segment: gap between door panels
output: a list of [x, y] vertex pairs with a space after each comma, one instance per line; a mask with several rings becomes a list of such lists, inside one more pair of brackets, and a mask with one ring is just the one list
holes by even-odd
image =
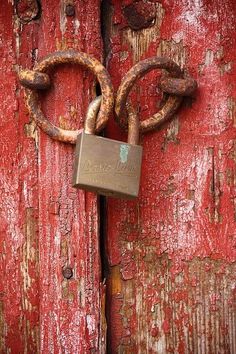
[[[107, 224], [107, 201], [106, 197], [99, 196], [100, 225], [100, 251], [101, 267], [101, 271], [102, 281], [106, 284], [105, 305], [105, 309], [101, 309], [101, 311], [105, 311], [101, 317], [106, 319], [106, 324], [107, 328], [106, 335], [106, 353], [108, 354], [112, 353], [110, 334], [109, 330], [111, 318], [110, 319], [109, 302], [109, 291], [107, 287], [107, 280], [109, 276], [109, 266], [107, 246], [107, 239], [108, 235]], [[103, 43], [103, 65], [107, 68], [110, 56], [111, 51], [110, 40], [110, 23], [112, 16], [112, 6], [110, 0], [102, 0], [101, 3], [100, 21], [101, 25], [101, 36]], [[101, 86], [97, 85], [97, 95], [101, 94], [100, 87]]]

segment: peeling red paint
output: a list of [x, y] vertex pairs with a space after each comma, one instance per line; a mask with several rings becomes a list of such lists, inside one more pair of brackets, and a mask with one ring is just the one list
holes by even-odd
[[[110, 39], [109, 68], [115, 88], [119, 86], [122, 76], [138, 61], [155, 55], [166, 56], [176, 61], [198, 84], [198, 91], [193, 98], [186, 99], [174, 120], [153, 133], [147, 134], [140, 139], [144, 149], [140, 198], [134, 202], [108, 200], [108, 230], [107, 245], [110, 268], [120, 266], [120, 294], [113, 294], [109, 307], [108, 328], [112, 353], [177, 353], [194, 352], [198, 353], [228, 352], [233, 354], [236, 350], [234, 317], [236, 300], [234, 291], [236, 258], [235, 239], [235, 120], [236, 71], [233, 64], [235, 60], [235, 28], [236, 6], [233, 0], [224, 1], [152, 1], [156, 9], [156, 18], [154, 26], [134, 31], [126, 26], [122, 13], [123, 7], [136, 2], [113, 0], [108, 29]], [[158, 106], [159, 94], [156, 89], [159, 78], [153, 71], [140, 82], [132, 97], [132, 104], [139, 111], [140, 119], [144, 120], [154, 113]], [[123, 135], [116, 125], [110, 124], [108, 132], [111, 137], [122, 139]], [[109, 284], [112, 284], [113, 274], [111, 270]], [[124, 335], [129, 331], [129, 341]]]
[[[0, 47], [2, 73], [1, 80], [1, 118], [0, 251], [0, 352], [69, 353], [105, 352], [106, 342], [111, 353], [235, 353], [236, 271], [236, 236], [235, 232], [236, 212], [235, 178], [236, 146], [235, 134], [236, 120], [236, 88], [235, 49], [236, 5], [233, 0], [164, 1], [108, 1], [110, 12], [106, 18], [107, 59], [114, 86], [118, 88], [122, 76], [139, 60], [156, 55], [170, 57], [185, 70], [186, 77], [190, 76], [197, 80], [199, 87], [196, 96], [186, 99], [176, 117], [157, 131], [141, 137], [141, 142], [144, 147], [143, 170], [140, 198], [132, 202], [108, 200], [107, 244], [109, 273], [106, 286], [101, 284], [98, 239], [98, 217], [96, 196], [71, 189], [71, 175], [73, 156], [72, 147], [53, 141], [37, 129], [29, 120], [16, 74], [18, 66], [32, 68], [38, 60], [53, 51], [71, 48], [84, 51], [101, 60], [100, 1], [76, 1], [74, 16], [68, 17], [65, 12], [65, 2], [42, 0], [42, 18], [21, 26], [10, 1], [0, 1], [0, 33], [4, 45]], [[89, 74], [86, 78], [79, 68], [65, 66], [53, 74], [54, 88], [47, 94], [42, 94], [43, 109], [52, 122], [68, 129], [77, 129], [82, 125], [85, 111], [94, 91], [94, 80]], [[158, 110], [161, 94], [157, 89], [160, 75], [154, 70], [139, 82], [138, 89], [133, 91], [131, 97], [143, 121]], [[155, 12], [155, 20], [151, 26], [141, 26], [135, 31], [128, 27], [124, 15], [124, 8], [131, 5], [149, 7], [153, 10], [145, 23]], [[111, 122], [107, 133], [113, 138], [125, 138], [118, 127]], [[63, 278], [63, 269], [70, 269], [71, 273]], [[106, 341], [106, 320], [108, 333]]]
[[[105, 325], [101, 323], [101, 300], [104, 295], [104, 286], [101, 281], [98, 241], [98, 224], [97, 199], [94, 194], [75, 191], [71, 186], [73, 158], [73, 148], [65, 144], [54, 142], [42, 132], [38, 131], [28, 115], [25, 106], [23, 91], [17, 79], [18, 68], [32, 68], [39, 59], [56, 50], [71, 48], [87, 52], [100, 60], [102, 55], [99, 18], [100, 8], [100, 1], [76, 1], [76, 17], [67, 18], [58, 1], [42, 1], [42, 17], [23, 26], [14, 14], [13, 1], [0, 1], [1, 75], [1, 95], [0, 122], [1, 130], [0, 159], [1, 171], [0, 194], [0, 269], [1, 273], [0, 286], [0, 353], [57, 353], [61, 352], [74, 353], [99, 352], [105, 344], [100, 337]], [[40, 98], [44, 113], [56, 124], [60, 124], [60, 118], [71, 129], [82, 127], [84, 115], [90, 100], [94, 97], [94, 78], [89, 75], [85, 79], [84, 72], [79, 67], [65, 66], [54, 74], [54, 88]], [[64, 279], [62, 269], [71, 268], [73, 275]]]

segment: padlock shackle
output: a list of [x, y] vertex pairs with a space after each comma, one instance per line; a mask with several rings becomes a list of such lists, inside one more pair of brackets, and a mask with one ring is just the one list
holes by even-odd
[[[102, 96], [98, 96], [89, 104], [88, 109], [86, 115], [84, 126], [84, 132], [87, 134], [94, 135], [96, 131], [96, 121], [101, 104], [102, 100]], [[140, 122], [138, 116], [136, 112], [130, 104], [126, 103], [126, 107], [128, 114], [128, 143], [132, 145], [138, 145], [139, 143], [139, 136]]]
[[138, 145], [139, 143], [139, 136], [140, 122], [138, 116], [136, 112], [131, 105], [127, 103], [126, 106], [126, 107], [128, 114], [128, 143], [132, 145]]
[[89, 104], [86, 115], [84, 126], [84, 130], [86, 134], [90, 134], [94, 135], [95, 134], [96, 126], [96, 120], [101, 104], [102, 100], [102, 96], [98, 96]]

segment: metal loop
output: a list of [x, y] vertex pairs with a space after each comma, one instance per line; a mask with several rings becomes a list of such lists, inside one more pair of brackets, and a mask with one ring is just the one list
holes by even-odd
[[[28, 87], [26, 90], [26, 103], [29, 111], [32, 117], [36, 122], [39, 127], [51, 137], [57, 140], [74, 144], [76, 143], [77, 136], [79, 132], [78, 130], [66, 130], [58, 127], [51, 123], [44, 115], [39, 105], [38, 95], [36, 90], [31, 87], [37, 87], [36, 77], [37, 79], [39, 73], [45, 73], [57, 65], [62, 64], [79, 64], [93, 72], [97, 78], [101, 87], [102, 96], [102, 100], [100, 109], [96, 123], [96, 127], [95, 129], [96, 133], [100, 132], [105, 126], [113, 109], [113, 87], [108, 73], [104, 66], [96, 59], [85, 53], [79, 52], [72, 50], [65, 51], [61, 51], [50, 54], [45, 58], [35, 67], [34, 72], [38, 74], [32, 75], [32, 72], [28, 71], [29, 77], [27, 82], [27, 71], [22, 71], [18, 74], [22, 84]], [[48, 81], [45, 78], [41, 77], [42, 81]], [[25, 81], [22, 83], [23, 77]]]
[[45, 73], [38, 72], [33, 70], [27, 70], [27, 69], [19, 72], [18, 77], [19, 75], [19, 80], [22, 85], [27, 88], [43, 90], [49, 88], [51, 84], [49, 75]]
[[128, 115], [128, 143], [132, 145], [138, 145], [139, 143], [139, 142], [140, 122], [137, 113], [129, 103], [127, 103], [126, 106], [127, 111]]
[[172, 95], [183, 96], [191, 96], [195, 91], [197, 87], [197, 84], [195, 80], [191, 78], [187, 78], [181, 79], [177, 78], [165, 77], [166, 78], [161, 78], [161, 79], [158, 85], [160, 89], [164, 92]]
[[[115, 104], [115, 117], [117, 121], [121, 128], [126, 129], [128, 125], [127, 118], [126, 103], [128, 95], [136, 81], [138, 80], [147, 73], [154, 69], [164, 69], [168, 71], [171, 75], [178, 79], [183, 79], [183, 74], [181, 68], [173, 61], [167, 58], [163, 57], [152, 57], [139, 62], [131, 68], [123, 78], [119, 87]], [[173, 115], [180, 105], [182, 101], [182, 97], [175, 91], [175, 94], [168, 95], [166, 102], [162, 108], [154, 115], [148, 119], [140, 122], [140, 131], [143, 132], [154, 130]]]
[[89, 104], [88, 109], [86, 115], [84, 127], [84, 132], [87, 134], [95, 134], [96, 124], [97, 117], [99, 112], [102, 100], [102, 96], [98, 96]]

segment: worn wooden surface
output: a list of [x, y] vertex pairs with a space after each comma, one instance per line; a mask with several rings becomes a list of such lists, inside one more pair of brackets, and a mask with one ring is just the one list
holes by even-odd
[[[199, 91], [194, 99], [188, 99], [173, 121], [165, 125], [158, 131], [142, 137], [141, 142], [144, 148], [142, 180], [140, 198], [134, 202], [110, 200], [108, 204], [107, 248], [109, 265], [107, 310], [109, 353], [199, 353], [203, 354], [218, 353], [236, 353], [236, 281], [236, 257], [235, 176], [236, 170], [235, 147], [236, 54], [236, 4], [234, 0], [219, 1], [200, 0], [156, 1], [106, 1], [106, 40], [109, 68], [115, 88], [119, 85], [122, 76], [139, 60], [155, 55], [166, 55], [173, 59], [198, 81]], [[159, 94], [156, 89], [157, 75], [153, 72], [139, 82], [133, 101], [143, 119], [158, 110]], [[109, 136], [121, 138], [115, 125], [109, 127]]]
[[[0, 353], [104, 353], [106, 345], [104, 310], [106, 306], [108, 353], [164, 353], [231, 354], [236, 353], [236, 311], [235, 307], [236, 285], [235, 267], [236, 255], [236, 190], [236, 129], [236, 55], [236, 5], [233, 0], [185, 0], [135, 1], [131, 0], [75, 1], [75, 17], [65, 16], [63, 0], [42, 1], [41, 18], [30, 21], [30, 17], [38, 16], [36, 7], [24, 14], [26, 0], [15, 14], [11, 0], [0, 1], [0, 37], [1, 97], [0, 120], [1, 133], [0, 158]], [[32, 68], [35, 62], [53, 50], [71, 48], [86, 51], [100, 60], [104, 48], [105, 57], [115, 88], [119, 85], [122, 76], [139, 60], [154, 55], [169, 55], [199, 82], [199, 91], [194, 99], [188, 99], [173, 120], [157, 131], [140, 138], [144, 147], [143, 170], [140, 197], [135, 203], [109, 199], [107, 203], [107, 225], [103, 222], [103, 232], [106, 228], [106, 244], [102, 245], [103, 273], [107, 278], [107, 294], [101, 283], [98, 240], [98, 217], [96, 196], [71, 189], [71, 175], [74, 147], [53, 141], [35, 128], [34, 123], [30, 122], [24, 103], [23, 91], [18, 82], [16, 74], [20, 66]], [[94, 79], [76, 68], [62, 66], [53, 75], [54, 85], [49, 93], [42, 95], [43, 110], [51, 120], [64, 128], [74, 128], [81, 124], [89, 100], [95, 93]], [[160, 93], [156, 90], [159, 73], [152, 72], [139, 82], [138, 88], [133, 95], [133, 102], [143, 120], [158, 109]], [[111, 123], [107, 132], [110, 137], [125, 138], [115, 124]], [[72, 268], [73, 277], [67, 281], [62, 272], [67, 267]], [[104, 46], [100, 33], [100, 4], [102, 8], [102, 31]]]
[[1, 131], [0, 158], [0, 169], [1, 173], [0, 182], [0, 261], [1, 276], [0, 283], [0, 353], [16, 352], [32, 351], [39, 347], [39, 295], [38, 246], [37, 237], [38, 225], [37, 221], [38, 213], [37, 153], [34, 140], [26, 138], [24, 132], [24, 126], [27, 122], [23, 105], [19, 108], [19, 93], [15, 70], [19, 56], [16, 29], [14, 25], [12, 13], [12, 5], [5, 1], [0, 3], [0, 33], [1, 43], [0, 47], [1, 85], [0, 93], [1, 97], [0, 122]]
[[[23, 90], [17, 79], [17, 70], [21, 67], [32, 68], [35, 62], [49, 53], [61, 49], [72, 48], [90, 53], [100, 60], [102, 56], [102, 46], [100, 32], [100, 1], [75, 1], [75, 17], [66, 17], [64, 9], [64, 2], [56, 0], [50, 1], [43, 0], [41, 18], [22, 24], [14, 11], [12, 1], [0, 1], [1, 107], [0, 112], [1, 141], [0, 148], [1, 179], [0, 184], [0, 267], [1, 271], [0, 286], [0, 353], [79, 353], [102, 352], [105, 344], [100, 308], [104, 291], [101, 284], [98, 243], [98, 223], [97, 200], [95, 195], [77, 191], [71, 187], [73, 152], [74, 147], [53, 140], [35, 128], [34, 123], [30, 123], [24, 103]], [[52, 121], [64, 128], [73, 129], [81, 126], [89, 100], [95, 95], [95, 79], [79, 68], [62, 66], [52, 74], [54, 84], [50, 92], [43, 95], [41, 100], [44, 112]], [[67, 267], [72, 268], [73, 276], [69, 281], [63, 277], [62, 270]], [[24, 19], [25, 4], [34, 2], [25, 1], [19, 9]]]

